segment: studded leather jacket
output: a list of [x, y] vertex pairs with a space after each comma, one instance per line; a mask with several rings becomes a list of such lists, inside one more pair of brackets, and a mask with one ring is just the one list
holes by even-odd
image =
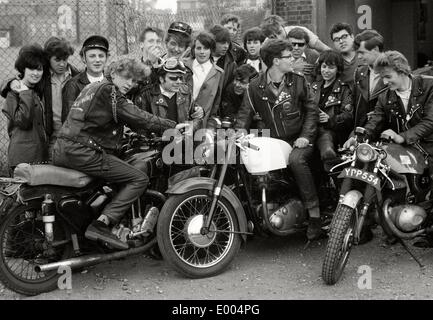
[[79, 143], [93, 149], [115, 154], [120, 148], [125, 124], [133, 130], [147, 129], [159, 134], [163, 134], [164, 130], [175, 127], [176, 122], [155, 116], [148, 112], [141, 110], [123, 95], [111, 82], [105, 80], [102, 82], [94, 83], [85, 87], [72, 106], [67, 118], [59, 134], [59, 138]]
[[380, 134], [387, 129], [392, 129], [404, 138], [405, 144], [421, 146], [428, 154], [433, 155], [433, 77], [416, 75], [418, 76], [411, 76], [412, 82], [412, 88], [408, 106], [406, 111], [401, 100], [394, 91], [388, 89], [379, 96], [377, 105], [370, 119], [365, 126], [371, 138], [375, 139], [379, 138]]
[[237, 116], [235, 127], [249, 129], [254, 116], [260, 116], [266, 128], [270, 129], [271, 137], [278, 138], [291, 143], [300, 137], [307, 138], [312, 144], [317, 136], [318, 112], [317, 104], [314, 103], [314, 98], [308, 88], [307, 82], [303, 76], [290, 72], [286, 74], [285, 81], [285, 88], [279, 96], [275, 96], [267, 83], [267, 72], [255, 79], [249, 84]]

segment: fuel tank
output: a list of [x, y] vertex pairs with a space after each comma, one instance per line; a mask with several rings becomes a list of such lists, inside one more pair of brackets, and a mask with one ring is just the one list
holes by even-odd
[[384, 159], [385, 164], [389, 165], [392, 171], [401, 174], [423, 174], [427, 166], [424, 156], [417, 148], [410, 146], [404, 146], [397, 144], [389, 144], [383, 146], [383, 150], [385, 150], [387, 154], [385, 161]]

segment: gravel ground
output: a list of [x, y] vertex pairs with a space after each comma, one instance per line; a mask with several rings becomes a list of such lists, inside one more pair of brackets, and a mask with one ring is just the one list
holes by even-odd
[[[297, 299], [348, 299], [352, 300], [369, 299], [433, 299], [433, 249], [413, 249], [417, 256], [421, 258], [426, 267], [421, 269], [400, 244], [390, 246], [383, 244], [381, 230], [377, 227], [374, 240], [367, 244], [354, 248], [342, 278], [335, 286], [326, 286], [321, 279], [321, 269], [326, 240], [312, 244], [309, 248], [304, 249], [305, 239], [304, 235], [296, 235], [285, 238], [255, 238], [249, 241], [226, 271], [222, 274], [212, 278], [191, 280], [183, 277], [170, 268], [166, 262], [152, 259], [144, 255], [135, 256], [90, 267], [79, 273], [74, 273], [72, 283], [73, 289], [69, 291], [58, 290], [33, 297], [26, 297], [12, 292], [0, 285], [0, 299], [67, 300], [109, 299], [132, 300], [138, 299], [153, 300], [191, 299], [200, 300], [227, 300], [262, 299], [266, 300]], [[358, 280], [361, 274], [357, 273], [359, 266], [368, 265], [372, 271], [372, 289], [358, 289]]]

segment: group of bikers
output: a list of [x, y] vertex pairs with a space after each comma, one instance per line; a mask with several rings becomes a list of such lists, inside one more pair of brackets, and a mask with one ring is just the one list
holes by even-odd
[[[228, 13], [222, 17], [220, 23], [207, 30], [194, 30], [185, 22], [173, 22], [166, 32], [149, 25], [139, 36], [141, 59], [119, 58], [108, 66], [109, 41], [98, 34], [84, 40], [80, 53], [85, 69], [80, 72], [67, 61], [75, 51], [66, 39], [50, 37], [43, 46], [33, 44], [22, 46], [15, 64], [18, 78], [6, 80], [0, 92], [6, 100], [3, 111], [7, 118], [9, 139], [8, 160], [11, 175], [18, 164], [48, 162], [55, 165], [74, 169], [122, 186], [98, 219], [87, 228], [86, 237], [93, 240], [102, 240], [117, 249], [126, 249], [125, 244], [111, 233], [110, 227], [119, 221], [132, 203], [145, 191], [149, 181], [146, 172], [133, 163], [127, 163], [117, 156], [123, 138], [125, 126], [135, 131], [162, 133], [165, 129], [206, 128], [211, 116], [230, 117], [236, 129], [269, 128], [272, 137], [285, 140], [293, 146], [288, 163], [309, 214], [308, 239], [312, 241], [323, 236], [319, 197], [311, 163], [321, 162], [325, 171], [336, 160], [338, 147], [348, 147], [354, 143], [354, 127], [363, 126], [373, 140], [386, 130], [395, 143], [414, 145], [428, 155], [433, 154], [433, 78], [413, 74], [406, 58], [398, 51], [384, 51], [385, 39], [375, 30], [365, 30], [356, 35], [348, 23], [335, 23], [329, 34], [333, 48], [329, 47], [307, 28], [300, 26], [288, 26], [277, 14], [266, 17], [259, 26], [244, 31], [242, 45], [236, 42], [241, 25], [239, 17]], [[373, 235], [368, 225], [363, 231], [361, 242], [367, 242]]]

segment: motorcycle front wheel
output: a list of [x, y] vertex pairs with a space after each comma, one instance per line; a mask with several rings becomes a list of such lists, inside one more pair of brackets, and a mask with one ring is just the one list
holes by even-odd
[[7, 214], [5, 219], [0, 226], [0, 280], [5, 286], [14, 291], [26, 295], [35, 295], [56, 289], [59, 275], [56, 270], [45, 272], [36, 272], [34, 269], [36, 265], [44, 264], [58, 261], [69, 257], [71, 253], [71, 249], [66, 240], [64, 229], [59, 223], [55, 222], [54, 227], [54, 242], [60, 244], [50, 249], [47, 248], [45, 238], [44, 226], [40, 209], [40, 203], [25, 205], [20, 205]]
[[355, 210], [347, 205], [338, 205], [331, 224], [325, 255], [322, 268], [322, 278], [327, 285], [332, 285], [339, 281], [349, 257], [352, 247], [356, 221], [355, 216]]
[[200, 233], [205, 217], [211, 206], [212, 198], [208, 190], [193, 190], [184, 194], [171, 196], [163, 206], [158, 221], [157, 232], [158, 244], [165, 260], [177, 271], [190, 278], [202, 278], [216, 275], [224, 271], [229, 265], [240, 249], [241, 241], [240, 235], [233, 233], [239, 230], [235, 211], [228, 200], [221, 197], [216, 206], [209, 232], [204, 235]]

